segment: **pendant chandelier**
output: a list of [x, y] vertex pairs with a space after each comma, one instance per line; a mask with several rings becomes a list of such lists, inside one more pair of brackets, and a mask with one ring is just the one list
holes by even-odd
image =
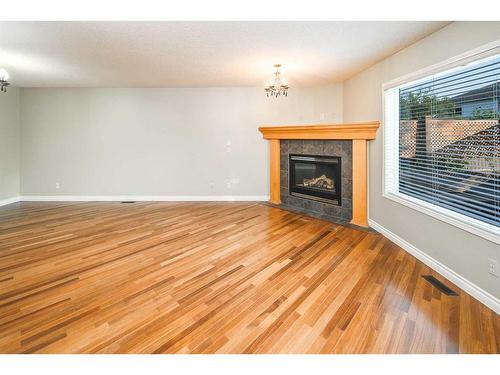
[[271, 96], [272, 97], [287, 96], [288, 91], [289, 87], [287, 81], [279, 75], [281, 74], [279, 70], [282, 64], [275, 64], [274, 66], [275, 68], [274, 77], [266, 83], [265, 89], [267, 97]]
[[8, 82], [9, 76], [6, 70], [4, 69], [0, 69], [0, 92], [7, 92], [7, 86], [8, 86], [11, 84]]

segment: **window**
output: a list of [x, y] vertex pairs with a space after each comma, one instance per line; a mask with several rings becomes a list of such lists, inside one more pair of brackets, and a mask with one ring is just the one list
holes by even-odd
[[386, 88], [384, 92], [384, 126], [385, 130], [384, 139], [385, 167], [384, 176], [384, 195], [390, 198], [473, 232], [500, 244], [500, 54], [497, 49], [494, 55], [476, 59], [451, 68], [443, 68], [433, 75]]

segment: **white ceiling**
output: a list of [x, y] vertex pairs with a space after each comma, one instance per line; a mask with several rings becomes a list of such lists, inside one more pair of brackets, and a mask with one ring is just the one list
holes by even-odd
[[292, 86], [306, 86], [323, 85], [345, 79], [444, 26], [445, 22], [198, 22], [0, 22], [0, 65], [10, 73], [12, 84], [23, 87], [207, 87], [230, 86], [260, 86], [271, 77], [274, 62], [283, 64], [283, 74]]

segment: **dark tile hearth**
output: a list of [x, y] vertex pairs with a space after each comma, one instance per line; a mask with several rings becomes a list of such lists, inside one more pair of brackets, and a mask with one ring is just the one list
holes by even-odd
[[[320, 140], [282, 140], [280, 143], [280, 183], [281, 187], [280, 196], [283, 208], [293, 210], [313, 216], [342, 224], [348, 224], [352, 217], [352, 141]], [[337, 156], [341, 157], [341, 206], [330, 204], [290, 195], [289, 188], [289, 154], [298, 154], [328, 156]]]
[[319, 213], [315, 211], [309, 210], [304, 208], [300, 208], [293, 206], [283, 204], [277, 205], [273, 204], [269, 202], [262, 202], [261, 204], [267, 205], [273, 207], [277, 207], [284, 210], [291, 212], [308, 216], [330, 222], [335, 224], [339, 224], [348, 227], [363, 231], [365, 232], [376, 233], [374, 229], [365, 227], [361, 227], [350, 223], [350, 220], [344, 219], [329, 215]]

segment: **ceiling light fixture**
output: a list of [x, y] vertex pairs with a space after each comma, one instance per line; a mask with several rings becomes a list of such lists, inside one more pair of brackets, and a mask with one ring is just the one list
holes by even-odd
[[9, 75], [5, 69], [0, 69], [0, 92], [7, 92], [7, 86], [11, 85], [10, 84], [8, 81], [9, 77]]
[[280, 70], [281, 64], [275, 64], [274, 67], [275, 67], [274, 78], [267, 82], [265, 88], [266, 93], [267, 97], [271, 96], [272, 97], [287, 96], [288, 91], [289, 87], [287, 81], [283, 78], [281, 76]]

